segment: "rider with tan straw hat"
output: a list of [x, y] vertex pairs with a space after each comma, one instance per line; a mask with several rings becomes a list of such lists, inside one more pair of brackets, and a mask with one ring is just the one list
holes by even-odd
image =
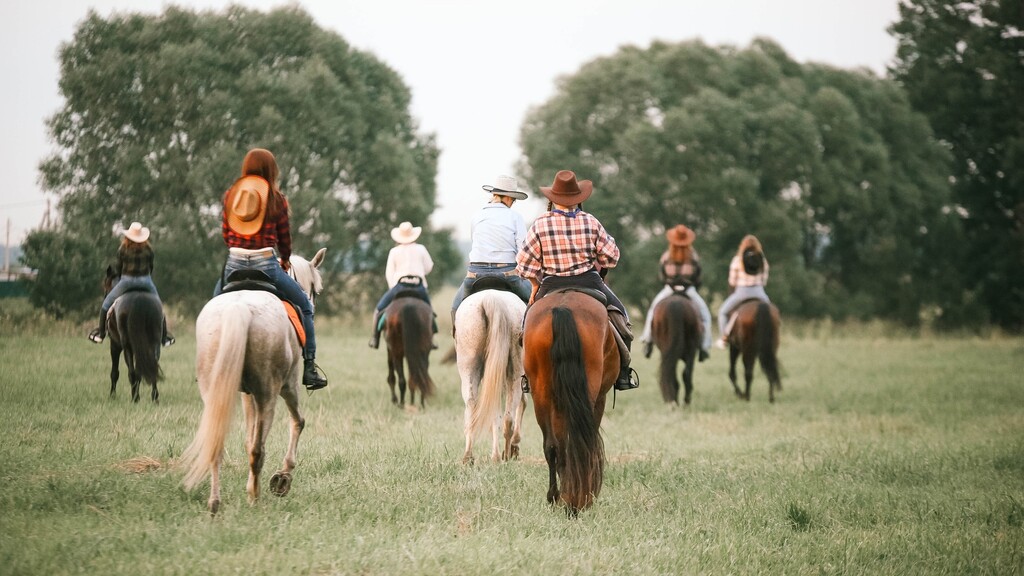
[[659, 279], [664, 285], [654, 298], [648, 310], [640, 339], [644, 344], [644, 357], [650, 357], [653, 346], [651, 335], [654, 310], [657, 304], [677, 290], [684, 292], [687, 297], [696, 304], [704, 329], [703, 337], [698, 360], [703, 361], [708, 358], [711, 345], [711, 316], [709, 308], [696, 289], [700, 286], [701, 267], [698, 254], [692, 246], [696, 236], [692, 230], [684, 225], [680, 224], [671, 228], [665, 233], [669, 246], [661, 256], [659, 262]]
[[288, 201], [278, 188], [279, 170], [275, 157], [269, 150], [254, 148], [247, 153], [242, 164], [241, 177], [228, 189], [223, 198], [222, 236], [229, 249], [229, 256], [222, 276], [215, 287], [214, 296], [221, 294], [223, 280], [233, 271], [244, 269], [262, 271], [268, 276], [276, 289], [290, 302], [300, 309], [302, 326], [306, 335], [304, 351], [303, 385], [309, 390], [316, 390], [327, 386], [327, 379], [321, 376], [315, 363], [316, 347], [313, 304], [297, 282], [286, 272], [290, 266], [291, 242]]
[[467, 292], [476, 280], [482, 277], [497, 277], [503, 279], [508, 285], [524, 302], [528, 302], [532, 289], [530, 282], [517, 274], [515, 258], [525, 242], [526, 228], [523, 216], [511, 209], [516, 200], [524, 200], [529, 196], [519, 188], [515, 177], [500, 175], [495, 178], [494, 184], [481, 186], [483, 190], [491, 195], [488, 203], [478, 210], [471, 222], [471, 246], [466, 276], [453, 300], [451, 310], [454, 327], [455, 312], [466, 296]]
[[[106, 337], [106, 317], [115, 300], [126, 292], [139, 290], [149, 292], [160, 298], [152, 278], [152, 272], [154, 268], [154, 252], [149, 242], [150, 230], [139, 222], [133, 222], [129, 227], [121, 232], [123, 238], [117, 252], [117, 264], [113, 267], [118, 278], [104, 298], [101, 308], [98, 327], [89, 334], [89, 340], [100, 344]], [[167, 330], [165, 319], [163, 325], [163, 346], [169, 346], [175, 342], [174, 338]]]
[[[426, 248], [416, 242], [422, 232], [422, 227], [414, 226], [409, 221], [405, 221], [391, 231], [391, 237], [397, 243], [389, 252], [385, 273], [388, 289], [378, 302], [373, 318], [372, 335], [368, 345], [372, 348], [378, 348], [380, 335], [379, 322], [384, 309], [392, 302], [398, 292], [408, 290], [415, 292], [419, 298], [430, 304], [426, 278], [433, 268], [433, 262]], [[432, 331], [437, 332], [436, 320]]]
[[[614, 322], [628, 349], [633, 338], [625, 308], [600, 275], [599, 270], [617, 266], [620, 254], [614, 239], [605, 229], [598, 219], [582, 209], [582, 203], [594, 193], [591, 180], [578, 180], [574, 171], [562, 170], [557, 173], [551, 186], [539, 188], [549, 202], [549, 211], [539, 216], [528, 231], [525, 244], [517, 256], [517, 267], [520, 275], [532, 282], [534, 292], [531, 302], [542, 297], [551, 289], [569, 286], [579, 286], [593, 289], [604, 294], [611, 309], [622, 317]], [[628, 355], [623, 355], [619, 375], [614, 387], [619, 390], [628, 390], [638, 386], [631, 369]]]

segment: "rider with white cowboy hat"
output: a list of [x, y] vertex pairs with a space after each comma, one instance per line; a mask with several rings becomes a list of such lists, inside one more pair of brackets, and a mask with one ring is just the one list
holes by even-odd
[[[620, 253], [613, 237], [609, 235], [598, 219], [582, 209], [582, 203], [591, 196], [594, 187], [591, 180], [578, 181], [575, 173], [567, 169], [557, 172], [552, 186], [539, 188], [549, 202], [548, 211], [538, 217], [528, 231], [525, 245], [517, 256], [517, 267], [520, 275], [532, 282], [534, 292], [531, 303], [553, 289], [569, 286], [585, 287], [601, 292], [606, 297], [610, 312], [621, 315], [615, 322], [628, 352], [633, 338], [625, 308], [600, 275], [599, 270], [613, 268], [618, 264]], [[639, 386], [633, 375], [628, 354], [621, 356], [620, 373], [615, 383], [616, 390], [629, 390]]]
[[[379, 348], [379, 321], [384, 309], [390, 304], [399, 292], [409, 290], [415, 292], [419, 298], [430, 304], [426, 277], [433, 269], [433, 262], [425, 246], [416, 242], [422, 231], [422, 227], [414, 226], [407, 220], [391, 231], [391, 237], [398, 244], [389, 251], [385, 273], [388, 289], [378, 302], [373, 319], [372, 335], [368, 345], [372, 348]], [[437, 332], [435, 320], [433, 330]]]
[[529, 301], [532, 290], [532, 283], [518, 275], [516, 268], [516, 256], [525, 243], [526, 227], [522, 216], [511, 209], [516, 200], [524, 200], [529, 196], [518, 188], [517, 178], [499, 174], [492, 185], [483, 185], [482, 189], [492, 197], [474, 216], [471, 222], [471, 247], [466, 275], [453, 300], [451, 310], [454, 330], [454, 320], [456, 311], [466, 296], [466, 292], [478, 278], [491, 276], [503, 278], [524, 303]]
[[[152, 272], [154, 268], [154, 252], [149, 242], [150, 230], [139, 222], [133, 222], [129, 227], [121, 232], [123, 239], [117, 251], [117, 263], [114, 270], [118, 278], [105, 297], [102, 303], [98, 327], [89, 334], [89, 339], [96, 343], [102, 343], [106, 335], [106, 320], [108, 312], [116, 299], [128, 291], [137, 290], [149, 292], [159, 297], [156, 287], [152, 279]], [[163, 346], [169, 346], [175, 342], [174, 338], [167, 330], [165, 318], [163, 325]]]

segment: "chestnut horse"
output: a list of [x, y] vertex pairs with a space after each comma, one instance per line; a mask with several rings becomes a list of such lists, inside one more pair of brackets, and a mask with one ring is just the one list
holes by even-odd
[[[749, 300], [737, 306], [728, 339], [730, 354], [730, 370], [729, 375], [735, 392], [738, 397], [749, 401], [755, 360], [759, 360], [762, 369], [769, 381], [769, 402], [775, 402], [774, 392], [782, 390], [777, 353], [779, 345], [779, 334], [780, 318], [778, 310], [774, 305], [757, 300]], [[741, 392], [737, 385], [736, 362], [741, 355], [743, 359], [745, 382], [745, 392]]]
[[[526, 317], [524, 341], [524, 366], [533, 398], [535, 414], [543, 435], [543, 449], [549, 472], [548, 503], [564, 502], [568, 516], [575, 517], [579, 511], [590, 506], [601, 490], [605, 457], [600, 428], [607, 394], [619, 373], [620, 356], [605, 305], [591, 296], [579, 291], [551, 292], [532, 305]], [[559, 477], [562, 483], [561, 492], [558, 486]]]
[[[282, 497], [289, 492], [296, 463], [297, 444], [305, 423], [299, 411], [298, 398], [302, 372], [302, 349], [283, 302], [277, 295], [261, 290], [239, 290], [218, 295], [205, 305], [196, 319], [197, 356], [196, 361], [197, 382], [204, 406], [194, 440], [181, 456], [180, 465], [187, 469], [183, 486], [190, 491], [209, 474], [210, 480], [209, 512], [215, 515], [220, 507], [220, 469], [230, 425], [237, 402], [241, 397], [245, 416], [246, 446], [249, 463], [247, 490], [249, 502], [254, 504], [259, 495], [259, 478], [265, 458], [265, 443], [273, 421], [278, 395], [284, 400], [291, 418], [289, 441], [281, 469], [271, 477], [269, 487], [272, 493]], [[322, 288], [322, 279], [318, 268], [323, 261], [326, 248], [321, 248], [310, 262], [292, 254], [289, 273], [300, 285], [311, 301]]]
[[658, 303], [653, 312], [652, 327], [652, 338], [661, 353], [659, 376], [659, 383], [663, 399], [666, 403], [679, 404], [679, 380], [676, 374], [676, 365], [681, 360], [684, 364], [682, 377], [685, 390], [684, 395], [684, 405], [690, 405], [693, 386], [693, 371], [703, 332], [703, 328], [695, 304], [680, 292], [675, 292]]
[[[387, 380], [390, 387], [392, 403], [400, 407], [405, 404], [406, 385], [405, 364], [408, 364], [409, 374], [408, 385], [410, 406], [415, 406], [415, 393], [420, 391], [420, 407], [423, 408], [425, 399], [434, 393], [434, 384], [428, 372], [429, 364], [429, 354], [432, 348], [432, 332], [433, 312], [430, 305], [416, 296], [398, 296], [385, 309], [385, 335], [388, 352], [388, 375]], [[401, 398], [395, 394], [396, 374]]]

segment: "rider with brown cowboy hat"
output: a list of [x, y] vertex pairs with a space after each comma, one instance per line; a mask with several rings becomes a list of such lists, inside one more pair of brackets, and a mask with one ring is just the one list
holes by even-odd
[[657, 304], [677, 290], [682, 291], [697, 307], [704, 330], [699, 356], [700, 361], [707, 359], [712, 342], [711, 329], [711, 313], [706, 303], [697, 291], [700, 284], [701, 269], [699, 256], [692, 246], [697, 234], [684, 225], [680, 224], [669, 229], [665, 234], [670, 247], [661, 255], [659, 263], [659, 280], [665, 284], [650, 304], [640, 339], [644, 344], [644, 356], [650, 357], [653, 346], [651, 335], [654, 311]]
[[[582, 209], [582, 203], [590, 197], [593, 191], [592, 180], [578, 181], [575, 172], [563, 170], [557, 173], [551, 186], [539, 188], [549, 201], [548, 212], [541, 214], [527, 232], [526, 243], [517, 256], [517, 264], [520, 275], [530, 281], [533, 287], [532, 303], [553, 289], [568, 286], [586, 287], [601, 292], [607, 299], [610, 310], [622, 315], [624, 331], [621, 335], [628, 351], [633, 338], [625, 308], [600, 275], [599, 270], [612, 268], [617, 265], [620, 253], [613, 237], [609, 235], [598, 219]], [[629, 365], [628, 359], [625, 355], [614, 387], [619, 390], [635, 389], [638, 384]]]

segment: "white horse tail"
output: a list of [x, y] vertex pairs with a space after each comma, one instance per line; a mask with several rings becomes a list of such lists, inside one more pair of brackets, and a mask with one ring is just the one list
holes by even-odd
[[[191, 490], [209, 474], [220, 461], [237, 401], [241, 392], [241, 382], [248, 332], [253, 318], [251, 310], [244, 304], [221, 310], [211, 321], [216, 324], [208, 338], [197, 338], [197, 345], [200, 349], [197, 360], [197, 378], [204, 405], [200, 423], [193, 441], [181, 456], [181, 464], [188, 467], [183, 483], [187, 491]], [[197, 321], [197, 334], [201, 333], [202, 313]]]
[[513, 366], [512, 357], [513, 352], [512, 337], [517, 328], [511, 319], [511, 315], [503, 304], [501, 299], [484, 297], [480, 301], [480, 310], [487, 320], [488, 331], [486, 345], [486, 357], [477, 400], [472, 413], [469, 427], [472, 434], [477, 437], [487, 425], [492, 424], [501, 406], [503, 389], [508, 382], [512, 382], [515, 375], [511, 374]]

